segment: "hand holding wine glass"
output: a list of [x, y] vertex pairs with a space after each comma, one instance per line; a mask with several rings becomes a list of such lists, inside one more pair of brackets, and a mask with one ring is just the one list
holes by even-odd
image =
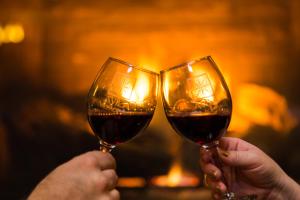
[[[225, 165], [224, 173], [226, 173], [228, 178], [227, 181], [230, 182], [231, 188], [238, 196], [242, 196], [246, 194], [254, 193], [261, 199], [288, 199], [290, 200], [299, 199], [300, 191], [300, 186], [293, 180], [279, 167], [277, 163], [257, 147], [249, 143], [238, 138], [224, 137], [220, 139], [219, 150], [219, 154], [221, 159]], [[221, 199], [221, 193], [225, 191], [226, 187], [221, 180], [221, 172], [219, 168], [211, 163], [208, 155], [201, 150], [200, 163], [204, 173], [208, 175], [206, 179], [206, 183], [212, 190], [212, 195], [214, 199]]]
[[132, 65], [123, 61], [113, 58], [109, 58], [102, 67], [89, 91], [87, 105], [88, 120], [95, 134], [99, 139], [100, 143], [100, 150], [104, 152], [110, 152], [116, 145], [127, 141], [134, 137], [150, 123], [156, 106], [158, 86], [158, 74]]
[[118, 178], [115, 171], [116, 165], [114, 158], [110, 154], [97, 151], [91, 151], [75, 157], [69, 161], [60, 165], [55, 169], [40, 182], [26, 199], [31, 200], [53, 200], [88, 199], [95, 199], [118, 200], [120, 196], [118, 191], [114, 188], [116, 187]]

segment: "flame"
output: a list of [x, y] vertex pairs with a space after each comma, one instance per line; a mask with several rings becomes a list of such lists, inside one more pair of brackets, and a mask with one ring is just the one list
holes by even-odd
[[144, 100], [149, 94], [149, 81], [148, 77], [144, 74], [140, 74], [140, 76], [139, 76], [134, 89], [133, 95], [132, 95], [130, 100], [131, 100], [138, 103], [142, 103]]
[[131, 99], [133, 88], [132, 83], [128, 82], [124, 83], [126, 84], [123, 84], [122, 90], [121, 94], [123, 95], [121, 96], [129, 100]]
[[173, 165], [169, 172], [167, 176], [167, 185], [171, 187], [173, 187], [177, 185], [179, 185], [180, 181], [182, 177], [182, 170], [181, 166], [177, 163]]
[[164, 77], [165, 81], [163, 83], [163, 89], [164, 95], [163, 95], [166, 102], [169, 102], [169, 86], [170, 88], [169, 83], [169, 78], [168, 74], [163, 75], [166, 77]]
[[253, 125], [257, 125], [268, 126], [281, 133], [287, 133], [291, 131], [297, 124], [297, 120], [289, 111], [287, 101], [285, 97], [279, 94], [271, 88], [254, 84], [242, 84], [235, 90], [234, 97], [234, 112], [230, 128], [231, 129], [239, 134], [239, 136], [243, 136]]
[[163, 176], [154, 177], [152, 181], [153, 184], [157, 186], [164, 187], [179, 187], [196, 186], [199, 184], [199, 180], [197, 177], [190, 175], [184, 174], [181, 165], [178, 163], [180, 162], [175, 162], [172, 166], [168, 174]]
[[[134, 103], [141, 104], [143, 103], [145, 98], [149, 95], [149, 90], [150, 86], [149, 79], [145, 74], [140, 73], [134, 85], [132, 82], [125, 82], [127, 83], [123, 85], [122, 92], [121, 92], [123, 97], [127, 99], [131, 102]], [[129, 73], [133, 70], [128, 70], [128, 74]]]
[[2, 27], [0, 25], [0, 46], [2, 42], [3, 43], [18, 43], [22, 41], [23, 41], [25, 35], [24, 32], [23, 26], [19, 24], [7, 24], [6, 26]]

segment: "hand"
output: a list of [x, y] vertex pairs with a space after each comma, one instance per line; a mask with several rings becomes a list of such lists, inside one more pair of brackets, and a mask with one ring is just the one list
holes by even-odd
[[[222, 170], [227, 181], [229, 191], [233, 192], [240, 197], [248, 194], [254, 194], [258, 196], [258, 199], [290, 199], [288, 200], [299, 199], [300, 193], [300, 189], [298, 184], [285, 174], [285, 172], [268, 156], [258, 148], [238, 138], [221, 138], [219, 146], [218, 153], [224, 166]], [[206, 182], [212, 189], [212, 194], [214, 199], [221, 199], [221, 194], [227, 190], [226, 186], [221, 180], [221, 170], [216, 167], [212, 162], [210, 155], [202, 149], [201, 154], [201, 159], [200, 163], [203, 171], [207, 176]]]
[[117, 181], [117, 176], [115, 170], [116, 165], [113, 157], [108, 153], [103, 153], [99, 151], [92, 151], [74, 158], [68, 162], [58, 167], [43, 180], [40, 182], [28, 198], [30, 200], [39, 200], [41, 199], [46, 200], [50, 199], [63, 200], [71, 199], [73, 200], [77, 199], [102, 200], [119, 200], [119, 192], [115, 188]]

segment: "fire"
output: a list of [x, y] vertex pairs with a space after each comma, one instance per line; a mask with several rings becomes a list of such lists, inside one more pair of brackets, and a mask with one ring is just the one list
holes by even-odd
[[4, 27], [0, 26], [0, 46], [1, 44], [2, 43], [18, 43], [22, 41], [23, 41], [24, 37], [24, 30], [22, 25], [18, 24], [8, 24]]
[[240, 137], [247, 133], [248, 130], [254, 125], [268, 126], [272, 128], [276, 131], [282, 133], [287, 133], [291, 131], [297, 124], [297, 120], [289, 111], [289, 110], [286, 98], [278, 93], [272, 89], [267, 87], [254, 84], [242, 84], [233, 91], [234, 103], [234, 111], [231, 124], [230, 129], [237, 133]]
[[143, 187], [147, 184], [146, 183], [145, 179], [144, 179], [140, 177], [120, 177], [118, 180], [118, 187], [131, 188]]
[[[149, 78], [144, 74], [140, 73], [136, 81], [137, 82], [128, 81], [123, 85], [122, 92], [122, 96], [127, 99], [131, 102], [133, 103], [142, 104], [144, 100], [149, 94]], [[132, 70], [132, 68], [130, 68], [129, 67], [128, 72], [129, 74]]]
[[162, 89], [164, 93], [164, 98], [166, 102], [169, 102], [169, 91], [168, 93], [169, 89], [170, 85], [169, 87], [169, 80], [170, 82], [168, 74], [163, 75], [165, 76], [165, 80], [163, 84], [163, 89]]
[[161, 187], [188, 187], [197, 186], [199, 183], [199, 179], [196, 177], [191, 175], [185, 174], [183, 172], [181, 165], [178, 163], [174, 163], [171, 168], [168, 174], [164, 176], [162, 176], [154, 177], [152, 180], [153, 185]]
[[171, 187], [173, 187], [179, 184], [182, 177], [182, 169], [180, 165], [179, 164], [175, 164], [170, 170], [170, 171], [167, 176], [167, 185]]

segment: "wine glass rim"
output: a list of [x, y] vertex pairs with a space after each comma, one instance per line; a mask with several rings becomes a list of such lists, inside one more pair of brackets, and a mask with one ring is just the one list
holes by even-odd
[[159, 74], [150, 70], [139, 67], [128, 62], [124, 61], [123, 60], [112, 57], [109, 57], [108, 60], [110, 60], [120, 63], [124, 65], [126, 65], [138, 70], [141, 71], [152, 74], [159, 76]]
[[167, 69], [163, 70], [160, 71], [160, 74], [162, 74], [166, 72], [171, 71], [175, 69], [176, 69], [187, 66], [189, 64], [193, 64], [193, 63], [205, 60], [208, 60], [213, 62], [213, 60], [211, 56], [209, 55], [207, 56], [206, 56], [199, 58], [188, 61], [175, 66], [171, 67]]

